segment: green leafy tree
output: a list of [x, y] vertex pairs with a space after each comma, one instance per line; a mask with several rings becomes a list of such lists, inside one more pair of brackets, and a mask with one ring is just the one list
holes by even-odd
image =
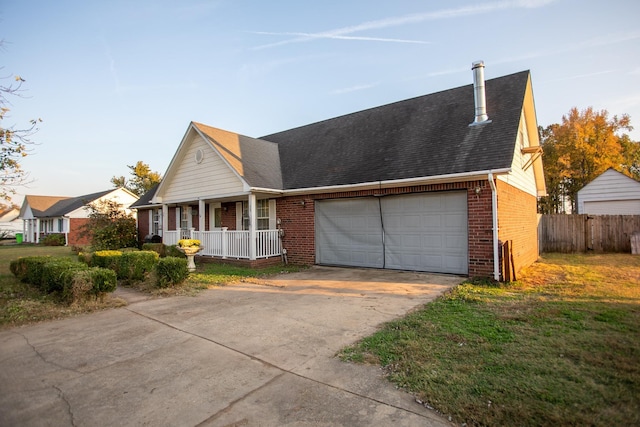
[[633, 129], [628, 115], [609, 117], [608, 110], [596, 111], [590, 107], [581, 111], [573, 107], [568, 114], [562, 117], [562, 124], [553, 124], [541, 130], [541, 140], [544, 154], [543, 161], [548, 196], [542, 199], [539, 206], [542, 213], [560, 213], [564, 211], [564, 201], [569, 200], [573, 213], [576, 209], [576, 197], [578, 191], [606, 170], [612, 168], [632, 176], [637, 173], [640, 161], [637, 143], [631, 141], [623, 131], [629, 131]]
[[30, 153], [30, 147], [35, 143], [29, 138], [38, 130], [36, 125], [43, 120], [37, 119], [30, 120], [28, 126], [22, 127], [15, 125], [6, 125], [5, 122], [9, 117], [10, 96], [22, 96], [22, 85], [25, 81], [21, 76], [14, 76], [0, 77], [4, 81], [9, 80], [8, 84], [0, 83], [0, 199], [10, 200], [11, 195], [16, 193], [14, 188], [28, 183], [28, 174], [22, 169], [20, 161]]
[[125, 176], [115, 177], [117, 176], [112, 177], [111, 182], [116, 188], [120, 187], [124, 187], [138, 196], [141, 196], [152, 188], [152, 187], [160, 182], [162, 178], [160, 173], [151, 170], [149, 166], [142, 161], [138, 161], [135, 166], [127, 165], [131, 172], [131, 179], [127, 180]]
[[88, 222], [84, 224], [81, 230], [81, 235], [90, 237], [91, 245], [94, 250], [114, 250], [129, 247], [137, 247], [137, 230], [135, 218], [124, 209], [121, 204], [111, 200], [105, 200], [100, 202], [95, 202], [84, 206], [89, 212], [89, 218]]

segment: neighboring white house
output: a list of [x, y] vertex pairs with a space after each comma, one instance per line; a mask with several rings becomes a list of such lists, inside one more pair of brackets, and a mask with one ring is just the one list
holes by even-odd
[[131, 213], [128, 207], [139, 198], [125, 188], [118, 188], [76, 197], [26, 195], [21, 208], [19, 217], [23, 220], [24, 242], [31, 243], [39, 243], [41, 237], [50, 234], [65, 234], [66, 245], [80, 245], [89, 243], [88, 237], [83, 232], [83, 225], [88, 221], [89, 212], [86, 208], [87, 204], [99, 204], [107, 200], [113, 201], [119, 204], [126, 212]]
[[0, 238], [14, 238], [16, 234], [23, 231], [23, 223], [21, 219], [19, 219], [19, 210], [16, 206], [8, 206], [4, 209], [0, 210]]
[[579, 190], [577, 194], [577, 204], [578, 214], [609, 215], [640, 215], [640, 182], [610, 168]]

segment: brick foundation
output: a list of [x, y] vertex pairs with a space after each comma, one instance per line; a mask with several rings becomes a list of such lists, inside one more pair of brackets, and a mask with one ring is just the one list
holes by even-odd
[[279, 265], [283, 265], [281, 257], [276, 257], [256, 259], [257, 260], [239, 259], [224, 258], [205, 256], [196, 256], [195, 259], [196, 263], [204, 263], [227, 264], [240, 266], [244, 267], [255, 268], [263, 268], [271, 266]]

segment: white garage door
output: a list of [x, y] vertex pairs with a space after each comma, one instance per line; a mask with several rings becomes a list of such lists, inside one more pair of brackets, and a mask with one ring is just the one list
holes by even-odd
[[609, 201], [584, 201], [584, 214], [605, 215], [640, 215], [640, 200], [613, 200]]
[[350, 199], [336, 199], [316, 202], [316, 263], [321, 264], [355, 266], [463, 274], [468, 273], [467, 192], [444, 192], [436, 193]]

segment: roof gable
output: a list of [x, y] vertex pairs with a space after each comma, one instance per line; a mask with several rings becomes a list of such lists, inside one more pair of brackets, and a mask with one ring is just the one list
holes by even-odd
[[[215, 195], [245, 193], [252, 187], [257, 187], [279, 190], [282, 186], [278, 148], [275, 143], [260, 140], [198, 123], [192, 121], [165, 174], [164, 178], [147, 204], [170, 201], [176, 202], [195, 197], [211, 194]], [[195, 159], [201, 149], [199, 162]]]
[[278, 143], [284, 189], [308, 188], [467, 173], [499, 169], [507, 169], [511, 167], [529, 75], [527, 71], [486, 81], [487, 110], [491, 123], [469, 127], [474, 118], [474, 104], [473, 85], [468, 85], [358, 112], [270, 135], [260, 138]]
[[609, 168], [578, 191], [578, 196], [593, 193], [600, 193], [610, 195], [617, 192], [623, 192], [630, 196], [633, 195], [634, 198], [640, 197], [640, 182], [612, 168]]
[[34, 217], [38, 217], [45, 216], [44, 212], [59, 202], [71, 198], [66, 196], [48, 196], [30, 195], [26, 195], [20, 210], [20, 217], [24, 217], [30, 214]]
[[194, 122], [194, 125], [234, 170], [249, 186], [276, 189], [282, 188], [282, 178], [280, 168], [280, 161], [277, 144], [271, 142], [242, 135]]
[[117, 188], [75, 197], [43, 196], [26, 195], [20, 213], [20, 217], [24, 217], [28, 209], [30, 209], [33, 217], [46, 218], [52, 218], [65, 216], [83, 207], [89, 203], [93, 202], [109, 194], [121, 191], [132, 197], [136, 196], [124, 188]]

